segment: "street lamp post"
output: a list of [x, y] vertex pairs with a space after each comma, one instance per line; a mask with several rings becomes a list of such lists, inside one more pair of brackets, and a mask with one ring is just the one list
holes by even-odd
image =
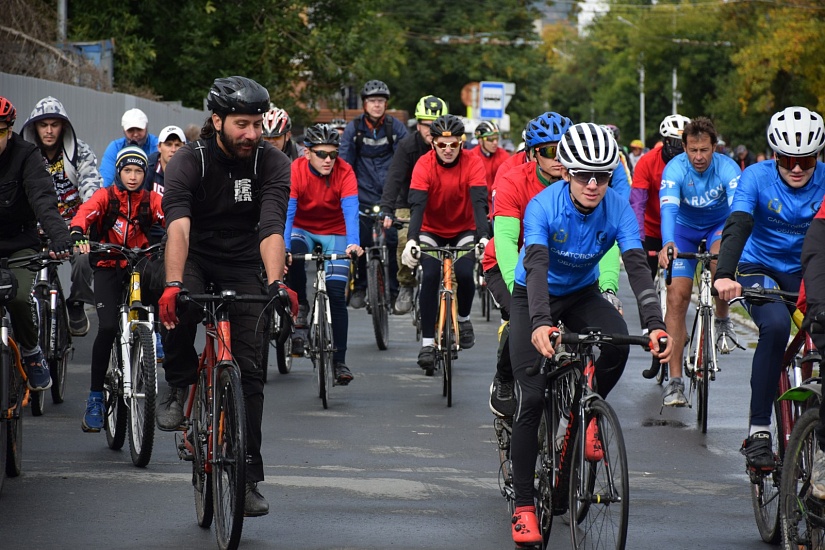
[[640, 129], [640, 138], [643, 144], [645, 142], [645, 90], [644, 86], [645, 78], [645, 70], [643, 60], [643, 56], [639, 66], [639, 105], [640, 119], [639, 123]]

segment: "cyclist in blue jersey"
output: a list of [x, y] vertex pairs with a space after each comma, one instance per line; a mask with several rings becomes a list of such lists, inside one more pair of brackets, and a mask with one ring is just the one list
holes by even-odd
[[[821, 116], [803, 107], [790, 107], [772, 116], [767, 134], [769, 143], [774, 152], [774, 159], [750, 165], [743, 171], [723, 233], [714, 286], [723, 300], [730, 300], [741, 295], [742, 286], [759, 286], [795, 292], [799, 290], [802, 275], [801, 254], [805, 235], [825, 195], [825, 164], [816, 161], [816, 156], [825, 146], [825, 127]], [[759, 330], [759, 338], [752, 362], [749, 434], [742, 447], [748, 468], [755, 471], [771, 471], [776, 467], [771, 434], [772, 411], [783, 357], [790, 333], [789, 315], [795, 309], [778, 303], [746, 306]]]
[[[512, 520], [512, 538], [519, 545], [536, 544], [542, 540], [534, 505], [534, 470], [538, 453], [538, 430], [542, 414], [546, 379], [539, 376], [530, 377], [525, 372], [540, 356], [553, 357], [554, 348], [549, 335], [560, 320], [572, 331], [598, 326], [603, 332], [627, 334], [627, 326], [621, 314], [600, 295], [598, 262], [615, 242], [619, 243], [629, 280], [638, 301], [644, 323], [650, 330], [651, 347], [662, 361], [669, 361], [672, 346], [669, 339], [666, 349], [659, 350], [658, 338], [666, 336], [660, 308], [647, 265], [634, 215], [629, 203], [606, 185], [618, 164], [618, 146], [611, 134], [596, 124], [573, 125], [563, 136], [558, 147], [558, 159], [562, 165], [562, 182], [549, 186], [529, 201], [524, 217], [524, 244], [516, 269], [511, 304], [510, 351], [518, 403], [514, 417], [511, 450], [516, 509]], [[627, 346], [606, 346], [595, 364], [598, 394], [606, 396], [619, 380], [630, 352]], [[594, 428], [587, 427], [586, 440], [596, 444]]]
[[[714, 152], [717, 140], [717, 134], [712, 122], [706, 117], [697, 117], [687, 124], [682, 135], [685, 152], [674, 157], [666, 166], [663, 173], [660, 194], [662, 239], [663, 247], [659, 254], [659, 262], [662, 267], [668, 267], [667, 249], [673, 247], [673, 281], [668, 289], [666, 318], [667, 330], [674, 340], [674, 360], [670, 364], [670, 381], [664, 390], [663, 403], [667, 406], [685, 406], [687, 401], [681, 376], [682, 355], [687, 336], [685, 318], [692, 290], [696, 261], [678, 258], [678, 252], [697, 252], [700, 241], [705, 239], [710, 252], [718, 253], [723, 226], [730, 212], [730, 206], [741, 172], [738, 166], [731, 158]], [[717, 298], [715, 324], [718, 346], [724, 343], [723, 352], [726, 348], [726, 338], [736, 339], [728, 315], [728, 303]]]

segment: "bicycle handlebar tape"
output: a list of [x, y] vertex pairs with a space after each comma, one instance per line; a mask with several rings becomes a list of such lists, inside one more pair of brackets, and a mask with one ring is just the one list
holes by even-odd
[[541, 370], [543, 365], [546, 360], [544, 356], [540, 355], [532, 366], [527, 368], [526, 373], [529, 376], [534, 376], [538, 374]]
[[666, 270], [666, 286], [670, 286], [672, 279], [672, 273], [673, 265], [672, 267], [673, 257], [673, 248], [669, 247], [667, 252], [668, 262], [668, 266]]

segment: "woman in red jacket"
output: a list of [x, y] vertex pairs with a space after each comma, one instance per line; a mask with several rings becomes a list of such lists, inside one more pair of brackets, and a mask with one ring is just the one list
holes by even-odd
[[[115, 243], [130, 247], [145, 247], [150, 242], [141, 225], [163, 224], [164, 219], [161, 207], [161, 196], [155, 192], [144, 190], [143, 185], [148, 163], [146, 155], [140, 148], [131, 146], [120, 150], [116, 162], [116, 176], [113, 186], [97, 190], [91, 199], [81, 205], [71, 224], [71, 233], [85, 235], [91, 227], [97, 229], [100, 242]], [[124, 278], [130, 276], [124, 259], [99, 259], [94, 265], [94, 293], [99, 322], [98, 332], [93, 346], [91, 368], [91, 388], [82, 424], [83, 432], [99, 432], [103, 426], [104, 419], [103, 386], [112, 348], [117, 332], [119, 302], [123, 291]], [[113, 196], [119, 201], [119, 212], [112, 224], [108, 209]], [[146, 204], [147, 195], [149, 210], [141, 213], [141, 203]], [[88, 253], [90, 247], [86, 244], [81, 247], [82, 252]], [[107, 228], [102, 226], [107, 218], [111, 226]]]

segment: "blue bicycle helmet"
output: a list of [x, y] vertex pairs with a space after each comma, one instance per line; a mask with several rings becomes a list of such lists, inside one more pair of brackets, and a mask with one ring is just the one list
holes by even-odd
[[547, 112], [532, 120], [528, 125], [525, 134], [525, 142], [528, 148], [532, 148], [546, 143], [555, 142], [559, 142], [569, 127], [573, 124], [570, 119], [554, 112]]

